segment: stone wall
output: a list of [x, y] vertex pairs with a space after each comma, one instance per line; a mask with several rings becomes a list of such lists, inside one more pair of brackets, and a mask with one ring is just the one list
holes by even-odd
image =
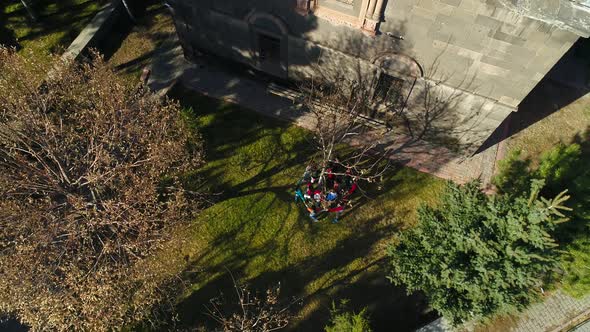
[[402, 48], [426, 66], [437, 61], [441, 64], [439, 74], [454, 75], [449, 84], [455, 86], [466, 77], [474, 80], [468, 90], [497, 100], [515, 108], [580, 36], [575, 33], [541, 21], [535, 20], [504, 7], [501, 3], [494, 0], [483, 1], [479, 0], [393, 0], [386, 9], [385, 22], [380, 26], [383, 32], [400, 30], [406, 39], [399, 42]]
[[[194, 43], [222, 55], [247, 63], [252, 63], [251, 45], [252, 37], [248, 23], [244, 19], [254, 8], [259, 12], [266, 12], [279, 18], [289, 30], [289, 35], [372, 62], [376, 56], [385, 52], [403, 53], [415, 58], [424, 69], [427, 77], [434, 80], [442, 80], [447, 85], [490, 98], [508, 106], [516, 107], [549, 70], [573, 44], [579, 36], [572, 32], [544, 22], [527, 17], [507, 8], [497, 0], [393, 0], [388, 2], [380, 28], [381, 34], [375, 37], [366, 36], [361, 30], [344, 25], [338, 25], [313, 15], [303, 16], [296, 14], [294, 1], [268, 1], [262, 0], [216, 1], [206, 0], [191, 4], [186, 0], [176, 0], [189, 10], [183, 10], [187, 24], [193, 28], [190, 34], [184, 35]], [[289, 66], [304, 66], [317, 59], [301, 52], [301, 47], [288, 47]], [[228, 25], [227, 18], [233, 18], [241, 23], [232, 22]]]
[[[300, 79], [312, 75], [374, 83], [382, 72], [406, 80], [406, 85], [411, 85], [408, 110], [417, 119], [429, 112], [419, 99], [428, 94], [435, 95], [445, 106], [445, 114], [431, 121], [437, 132], [443, 132], [466, 153], [474, 152], [517, 106], [579, 37], [574, 33], [525, 16], [506, 8], [497, 0], [388, 0], [377, 36], [369, 36], [362, 29], [340, 21], [296, 11], [297, 1], [237, 0], [226, 1], [202, 0], [195, 2], [187, 0], [175, 0], [170, 2], [175, 10], [176, 25], [186, 53], [190, 55], [196, 48], [243, 63], [283, 78]], [[261, 28], [281, 41], [281, 64], [275, 68], [267, 68], [260, 60], [257, 49], [257, 33]], [[385, 67], [377, 60], [387, 56], [395, 57], [401, 55], [419, 69], [420, 74], [409, 75], [390, 69], [401, 66], [392, 65]], [[374, 88], [374, 84], [368, 84], [367, 88]]]

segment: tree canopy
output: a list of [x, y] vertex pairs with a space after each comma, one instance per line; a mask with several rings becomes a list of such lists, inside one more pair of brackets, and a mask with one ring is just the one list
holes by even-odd
[[142, 87], [129, 89], [97, 55], [92, 63], [78, 64], [58, 61], [50, 74], [43, 71], [42, 66], [7, 49], [0, 47], [0, 311], [9, 312], [34, 329], [67, 330], [103, 330], [112, 329], [144, 318], [164, 295], [163, 286], [170, 281], [138, 266], [164, 243], [173, 228], [190, 218], [199, 209], [199, 200], [182, 188], [180, 176], [203, 163], [199, 136], [182, 122], [178, 103], [159, 99]]
[[552, 236], [557, 224], [566, 220], [561, 211], [568, 209], [560, 204], [569, 198], [562, 193], [550, 200], [538, 196], [543, 181], [533, 180], [531, 194], [514, 197], [504, 196], [486, 196], [479, 188], [479, 182], [474, 182], [461, 186], [449, 183], [438, 207], [423, 206], [419, 207], [419, 224], [401, 235], [399, 245], [390, 248], [388, 253], [391, 261], [391, 272], [389, 277], [394, 283], [406, 285], [409, 292], [423, 291], [433, 307], [454, 324], [512, 311], [526, 306], [540, 294], [544, 279], [556, 266], [559, 255], [556, 242]]

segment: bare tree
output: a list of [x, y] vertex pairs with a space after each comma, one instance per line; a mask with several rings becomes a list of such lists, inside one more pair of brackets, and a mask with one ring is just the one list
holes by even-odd
[[317, 152], [317, 159], [318, 167], [321, 171], [319, 178], [320, 184], [325, 184], [327, 172], [331, 175], [340, 176], [352, 176], [356, 182], [373, 182], [378, 181], [389, 166], [389, 155], [390, 151], [381, 147], [383, 141], [379, 138], [383, 138], [387, 129], [381, 126], [377, 126], [371, 116], [375, 109], [371, 91], [364, 88], [367, 84], [359, 80], [349, 81], [344, 78], [335, 79], [328, 81], [323, 78], [312, 78], [301, 85], [302, 96], [301, 103], [312, 116], [313, 120], [313, 138], [312, 142]]
[[232, 275], [236, 299], [228, 301], [221, 296], [211, 300], [208, 313], [213, 319], [219, 323], [220, 330], [226, 332], [268, 332], [280, 330], [286, 327], [293, 317], [289, 309], [297, 301], [293, 301], [287, 305], [283, 305], [280, 300], [280, 283], [275, 287], [269, 289], [262, 295], [252, 291], [247, 287], [239, 285]]
[[167, 295], [166, 286], [171, 283], [171, 276], [157, 274], [144, 266], [169, 237], [173, 229], [191, 218], [199, 210], [201, 198], [182, 188], [181, 179], [185, 172], [202, 164], [202, 150], [199, 136], [181, 121], [179, 105], [156, 97], [142, 87], [130, 90], [96, 55], [93, 62], [81, 65], [60, 62], [49, 76], [34, 59], [25, 59], [11, 50], [0, 47], [0, 311], [13, 313], [34, 330], [110, 330], [144, 318]]
[[[312, 66], [311, 78], [300, 84], [300, 102], [313, 120], [313, 144], [318, 152], [319, 166], [323, 170], [327, 165], [336, 163], [352, 171], [358, 181], [376, 182], [389, 167], [389, 161], [403, 160], [415, 153], [427, 153], [435, 147], [444, 147], [449, 152], [472, 149], [465, 143], [460, 141], [458, 137], [468, 137], [477, 131], [479, 113], [475, 111], [469, 114], [464, 111], [459, 118], [457, 110], [463, 107], [464, 91], [473, 88], [474, 77], [443, 72], [440, 67], [439, 58], [445, 53], [444, 49], [427, 69], [427, 76], [436, 79], [427, 79], [407, 77], [405, 81], [389, 75], [375, 75], [376, 67], [370, 67], [360, 59], [340, 64], [338, 55], [333, 59], [320, 53]], [[343, 39], [341, 43], [347, 45], [355, 45], [354, 41]], [[461, 88], [453, 88], [445, 84], [451, 81]]]

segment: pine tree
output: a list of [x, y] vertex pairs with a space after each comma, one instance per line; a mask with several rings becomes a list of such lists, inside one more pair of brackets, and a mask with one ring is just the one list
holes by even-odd
[[454, 324], [520, 309], [530, 303], [539, 295], [544, 278], [555, 268], [558, 257], [557, 244], [551, 235], [557, 224], [567, 220], [561, 211], [570, 210], [562, 205], [569, 197], [563, 192], [550, 201], [539, 196], [543, 181], [533, 180], [529, 196], [510, 197], [506, 196], [487, 196], [480, 191], [478, 181], [462, 186], [449, 183], [438, 207], [421, 206], [418, 211], [420, 223], [414, 228], [402, 234], [398, 246], [389, 248], [392, 269], [389, 277], [395, 284], [405, 284], [409, 292], [422, 291], [429, 298], [431, 305]]

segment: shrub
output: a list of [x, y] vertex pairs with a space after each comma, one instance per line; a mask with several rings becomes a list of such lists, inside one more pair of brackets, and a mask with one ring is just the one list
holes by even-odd
[[347, 301], [341, 301], [340, 308], [337, 308], [335, 304], [332, 304], [331, 317], [330, 323], [325, 328], [325, 332], [371, 332], [369, 320], [367, 317], [366, 308], [357, 313], [349, 311], [345, 311]]

